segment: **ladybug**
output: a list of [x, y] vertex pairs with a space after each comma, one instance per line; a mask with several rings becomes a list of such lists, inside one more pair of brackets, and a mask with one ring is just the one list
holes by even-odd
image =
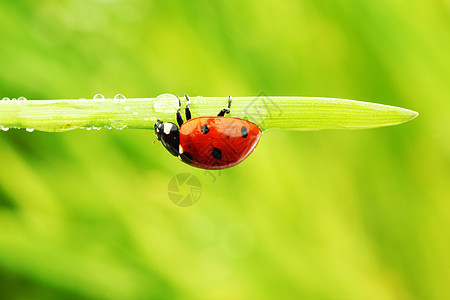
[[237, 165], [250, 155], [257, 145], [260, 139], [262, 133], [259, 127], [255, 124], [249, 121], [243, 119], [231, 117], [225, 117], [225, 114], [230, 113], [231, 101], [231, 96], [228, 97], [228, 107], [221, 110], [217, 116], [207, 116], [191, 118], [191, 113], [189, 107], [190, 102], [189, 97], [185, 95], [187, 102], [185, 108], [186, 123], [183, 120], [180, 111], [181, 102], [179, 98], [179, 106], [176, 113], [176, 117], [178, 125], [170, 122], [163, 122], [158, 119], [154, 126], [155, 136], [172, 155], [176, 156], [185, 163], [198, 168], [207, 169], [224, 169]]

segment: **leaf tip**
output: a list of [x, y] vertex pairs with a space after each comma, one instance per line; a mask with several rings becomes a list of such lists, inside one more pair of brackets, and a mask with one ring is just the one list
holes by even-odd
[[406, 109], [405, 110], [405, 115], [409, 118], [405, 121], [409, 121], [415, 119], [417, 116], [418, 118], [419, 113], [418, 112]]

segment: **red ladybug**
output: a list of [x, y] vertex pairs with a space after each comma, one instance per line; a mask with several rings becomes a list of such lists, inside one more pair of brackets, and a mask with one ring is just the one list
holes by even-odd
[[211, 117], [199, 117], [191, 119], [191, 113], [189, 107], [189, 97], [185, 95], [187, 101], [185, 109], [186, 121], [184, 124], [179, 107], [177, 111], [176, 116], [179, 127], [174, 123], [157, 120], [154, 126], [156, 137], [172, 155], [176, 156], [186, 163], [192, 166], [204, 169], [225, 169], [236, 165], [248, 157], [255, 148], [259, 141], [261, 135], [261, 131], [257, 125], [246, 120], [232, 117], [224, 117], [225, 113], [229, 113], [231, 105], [231, 97], [228, 97], [228, 108], [222, 109], [217, 116]]

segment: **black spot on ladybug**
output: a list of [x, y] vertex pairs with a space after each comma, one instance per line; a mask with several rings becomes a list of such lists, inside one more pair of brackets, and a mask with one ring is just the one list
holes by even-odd
[[230, 139], [230, 136], [226, 136], [226, 139]]
[[193, 158], [191, 154], [187, 152], [183, 152], [180, 156], [180, 159], [184, 162], [190, 164], [194, 163], [193, 162]]
[[203, 134], [206, 134], [210, 131], [208, 127], [207, 128], [207, 124], [206, 126], [205, 124], [201, 126], [201, 130]]
[[241, 130], [241, 134], [243, 138], [247, 138], [248, 134], [248, 131], [246, 127], [244, 126], [242, 126]]
[[211, 152], [211, 154], [213, 157], [213, 158], [217, 159], [221, 159], [222, 157], [222, 151], [218, 148], [214, 147]]

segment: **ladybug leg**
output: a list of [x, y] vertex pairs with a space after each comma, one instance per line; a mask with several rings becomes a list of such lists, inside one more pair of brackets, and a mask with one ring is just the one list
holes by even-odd
[[186, 121], [190, 120], [191, 118], [191, 112], [189, 107], [190, 101], [189, 96], [186, 94], [184, 95], [187, 101], [186, 103], [185, 110]]
[[228, 108], [225, 108], [220, 111], [218, 115], [219, 116], [224, 116], [225, 114], [226, 113], [230, 113], [230, 109], [232, 100], [231, 101], [231, 96], [228, 96]]
[[183, 123], [183, 120], [180, 112], [181, 102], [178, 96], [177, 97], [179, 104], [178, 108], [177, 109], [176, 116], [178, 125], [180, 128]]

